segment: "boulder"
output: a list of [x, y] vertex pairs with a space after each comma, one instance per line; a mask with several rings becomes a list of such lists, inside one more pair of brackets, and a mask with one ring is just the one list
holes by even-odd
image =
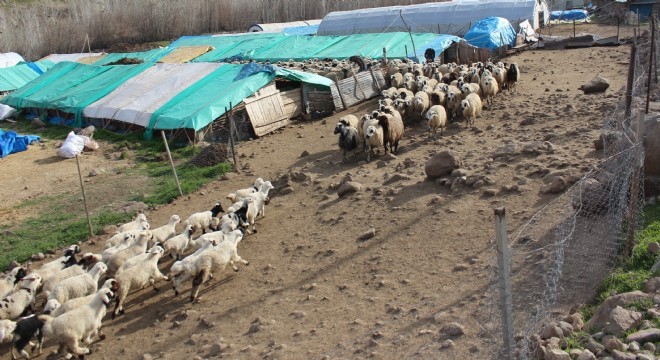
[[641, 330], [631, 334], [626, 337], [625, 341], [629, 343], [634, 341], [640, 344], [644, 344], [648, 342], [654, 343], [660, 341], [660, 329], [654, 328], [650, 328], [652, 329]]
[[361, 234], [358, 238], [358, 240], [362, 240], [362, 241], [370, 239], [374, 237], [376, 233], [376, 229], [374, 228], [372, 228], [367, 231]]
[[450, 175], [454, 169], [460, 168], [462, 166], [462, 162], [458, 154], [450, 150], [445, 150], [438, 153], [429, 159], [425, 166], [425, 172], [426, 176], [430, 179], [434, 179], [439, 178], [443, 176]]
[[547, 351], [545, 355], [545, 360], [571, 360], [570, 355], [566, 352], [560, 349], [552, 349], [548, 351]]
[[588, 323], [588, 329], [599, 329], [609, 334], [620, 336], [629, 330], [637, 327], [643, 319], [643, 314], [638, 312], [625, 309], [620, 306], [617, 306], [611, 310], [609, 314], [600, 318], [596, 321], [592, 318]]
[[644, 288], [644, 292], [649, 293], [657, 293], [660, 289], [660, 277], [656, 277], [649, 279], [645, 284]]
[[609, 81], [605, 78], [599, 75], [598, 75], [587, 83], [580, 86], [579, 90], [583, 91], [584, 94], [588, 94], [599, 93], [605, 92], [609, 87]]
[[645, 299], [652, 299], [652, 295], [647, 294], [640, 291], [631, 292], [615, 295], [608, 298], [600, 305], [596, 308], [592, 317], [585, 325], [585, 329], [588, 330], [594, 329], [599, 330], [603, 329], [603, 325], [607, 320], [612, 310], [618, 306], [624, 307], [634, 302], [638, 302]]
[[551, 183], [549, 184], [543, 185], [540, 190], [543, 193], [559, 193], [565, 190], [567, 185], [566, 182], [563, 177], [554, 177]]
[[637, 358], [638, 357], [634, 354], [625, 352], [617, 350], [613, 350], [612, 352], [612, 356], [614, 360], [636, 360]]
[[578, 186], [579, 191], [575, 191], [573, 196], [572, 203], [573, 209], [582, 211], [588, 214], [600, 214], [607, 210], [607, 188], [595, 178], [587, 178], [579, 183]]
[[520, 148], [517, 144], [512, 142], [505, 145], [496, 149], [492, 155], [492, 158], [495, 159], [501, 157], [507, 157], [511, 156], [520, 155], [522, 150]]
[[573, 327], [570, 323], [563, 321], [558, 321], [556, 324], [561, 330], [562, 331], [564, 336], [566, 337], [570, 336], [573, 332]]
[[600, 354], [602, 354], [604, 350], [604, 346], [592, 338], [588, 338], [586, 344], [584, 344], [585, 349], [589, 350], [590, 352], [596, 356], [600, 356]]
[[340, 186], [337, 192], [340, 197], [355, 193], [361, 190], [362, 188], [362, 184], [352, 181], [347, 181]]
[[596, 360], [596, 357], [590, 350], [586, 349], [577, 357], [577, 360]]
[[574, 331], [580, 331], [584, 328], [584, 324], [581, 313], [574, 313], [564, 318], [564, 321], [572, 325], [572, 327]]
[[541, 339], [546, 340], [554, 337], [558, 338], [562, 338], [564, 337], [564, 333], [560, 327], [555, 323], [551, 323], [551, 324], [546, 325], [543, 329], [540, 335]]
[[612, 335], [608, 335], [604, 337], [602, 342], [605, 349], [611, 353], [615, 350], [624, 351], [626, 347], [625, 346], [618, 338]]

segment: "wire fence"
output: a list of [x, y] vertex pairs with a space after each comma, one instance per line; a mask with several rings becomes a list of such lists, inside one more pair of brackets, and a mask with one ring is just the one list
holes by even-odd
[[[643, 145], [635, 136], [638, 112], [643, 112], [646, 99], [651, 37], [645, 35], [637, 40], [632, 83], [630, 115], [626, 115], [626, 101], [621, 102], [605, 120], [601, 132], [603, 159], [596, 164], [577, 182], [563, 194], [537, 212], [524, 226], [511, 232], [509, 239], [511, 259], [511, 287], [514, 340], [513, 357], [517, 359], [539, 359], [540, 342], [535, 335], [540, 333], [544, 325], [568, 315], [579, 305], [588, 303], [594, 299], [603, 280], [619, 262], [626, 251], [626, 239], [630, 225], [634, 231], [641, 224], [644, 199], [642, 166], [643, 162]], [[482, 336], [491, 338], [499, 344], [499, 351], [494, 353], [494, 358], [504, 358], [502, 319], [495, 245], [492, 246], [492, 280], [488, 296], [490, 300], [483, 311]], [[656, 28], [656, 49], [658, 36]]]

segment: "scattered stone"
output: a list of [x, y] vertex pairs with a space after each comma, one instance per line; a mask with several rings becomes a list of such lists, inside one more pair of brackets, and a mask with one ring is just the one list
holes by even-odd
[[636, 342], [639, 344], [644, 344], [650, 342], [654, 343], [660, 341], [660, 329], [654, 328], [638, 331], [627, 336], [625, 340], [628, 343], [632, 342]]
[[362, 184], [352, 181], [347, 181], [340, 186], [337, 192], [340, 197], [341, 197], [361, 191], [362, 187]]
[[381, 159], [385, 161], [392, 161], [397, 159], [397, 156], [395, 155], [390, 152], [389, 152], [381, 157]]
[[495, 159], [499, 157], [506, 157], [520, 155], [522, 150], [520, 148], [517, 143], [509, 143], [497, 149], [493, 152], [492, 158]]
[[560, 321], [556, 323], [558, 327], [562, 330], [564, 336], [566, 337], [570, 336], [573, 332], [573, 326], [569, 323], [564, 321]]
[[588, 349], [583, 350], [581, 353], [577, 358], [577, 360], [596, 360], [596, 356]]
[[533, 125], [536, 123], [536, 119], [532, 117], [528, 117], [524, 119], [520, 122], [521, 127], [522, 126], [526, 126]]
[[648, 279], [645, 284], [644, 288], [644, 292], [649, 293], [655, 293], [659, 291], [660, 289], [660, 277], [653, 277], [655, 278]]
[[90, 171], [88, 175], [88, 177], [94, 177], [99, 175], [99, 171], [95, 169], [94, 169], [90, 170]]
[[287, 186], [278, 191], [278, 194], [283, 196], [288, 195], [294, 192], [294, 191], [293, 187], [289, 186]]
[[116, 209], [117, 212], [123, 212], [129, 214], [131, 214], [144, 211], [148, 209], [148, 205], [142, 202], [131, 201], [126, 203], [122, 205], [117, 208]]
[[654, 343], [648, 342], [642, 345], [642, 349], [653, 352], [653, 354], [656, 350], [656, 346]]
[[660, 244], [657, 242], [652, 242], [648, 244], [648, 251], [652, 254], [656, 254], [660, 253]]
[[613, 350], [612, 352], [613, 358], [615, 360], [636, 360], [637, 356], [634, 354], [621, 351], [617, 350]]
[[153, 356], [147, 353], [143, 354], [142, 355], [142, 360], [152, 360], [153, 358]]
[[494, 189], [484, 189], [483, 194], [483, 196], [488, 197], [492, 197], [496, 195], [496, 190]]
[[455, 344], [454, 343], [452, 340], [445, 340], [440, 343], [440, 348], [442, 349], [446, 349], [453, 348]]
[[569, 351], [569, 355], [571, 359], [577, 359], [577, 358], [582, 352], [582, 350], [578, 349], [572, 349]]
[[586, 344], [584, 345], [585, 349], [587, 349], [592, 353], [597, 356], [600, 356], [604, 350], [604, 346], [592, 338], [588, 338]]
[[543, 340], [549, 339], [554, 337], [557, 338], [564, 338], [564, 333], [560, 327], [555, 323], [551, 323], [551, 324], [546, 325], [543, 329], [539, 337]]
[[469, 266], [466, 264], [458, 264], [454, 266], [453, 271], [464, 271], [469, 269]]
[[39, 261], [44, 259], [45, 257], [46, 256], [42, 253], [32, 254], [31, 259], [33, 261]]
[[399, 173], [397, 173], [395, 174], [384, 182], [383, 184], [386, 185], [399, 181], [411, 180], [412, 178], [408, 175], [403, 174]]
[[584, 324], [581, 313], [574, 313], [564, 318], [564, 321], [572, 325], [572, 327], [574, 331], [580, 331], [584, 328]]
[[458, 154], [450, 150], [445, 150], [438, 153], [429, 159], [425, 166], [425, 172], [426, 176], [430, 179], [434, 179], [451, 174], [453, 170], [462, 167], [462, 162]]
[[303, 158], [310, 155], [309, 151], [305, 150], [301, 153], [300, 158]]
[[221, 343], [217, 342], [212, 344], [207, 355], [209, 357], [214, 357], [219, 356], [226, 347], [227, 346]]
[[552, 182], [549, 184], [543, 185], [540, 190], [543, 193], [559, 193], [565, 190], [567, 185], [563, 177], [558, 176], [553, 178]]
[[479, 189], [486, 185], [485, 184], [484, 180], [476, 180], [472, 185], [473, 188], [478, 189]]
[[628, 344], [628, 351], [631, 352], [635, 353], [639, 351], [640, 349], [640, 344], [634, 341]]
[[616, 336], [612, 335], [608, 335], [603, 338], [602, 344], [603, 343], [605, 349], [611, 353], [613, 350], [625, 351], [625, 347], [624, 343], [619, 340]]
[[441, 328], [441, 332], [446, 335], [456, 337], [464, 335], [465, 331], [464, 327], [460, 324], [456, 322], [452, 322], [445, 325]]
[[456, 177], [468, 176], [467, 175], [467, 170], [459, 168], [460, 169], [455, 169], [452, 171], [450, 176], [455, 178]]
[[571, 360], [570, 355], [566, 352], [560, 349], [550, 349], [550, 350], [546, 352], [545, 359], [546, 360]]
[[[641, 313], [624, 309], [618, 304], [625, 305], [628, 303], [622, 303], [621, 299], [623, 299], [622, 295], [639, 293], [643, 295], [638, 300], [647, 296], [640, 291], [636, 292], [621, 294], [609, 298], [598, 307], [593, 316], [585, 326], [586, 330], [593, 329], [600, 329], [605, 332], [612, 335], [621, 336], [627, 331], [638, 326], [644, 318]], [[632, 299], [638, 296], [629, 296], [626, 298]]]
[[228, 172], [222, 175], [221, 180], [230, 180], [236, 176], [236, 174], [234, 173]]
[[376, 233], [376, 232], [375, 228], [372, 228], [370, 229], [359, 236], [358, 239], [363, 241], [368, 240], [374, 237]]
[[587, 83], [580, 86], [579, 90], [582, 90], [584, 94], [590, 94], [604, 92], [608, 89], [610, 85], [608, 80], [602, 76], [598, 75]]

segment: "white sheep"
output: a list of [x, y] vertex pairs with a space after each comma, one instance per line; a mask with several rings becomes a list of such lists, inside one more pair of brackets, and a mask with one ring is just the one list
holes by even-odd
[[456, 92], [450, 91], [447, 95], [447, 101], [446, 99], [447, 105], [446, 110], [448, 114], [448, 118], [452, 118], [461, 111], [462, 94], [460, 91]]
[[383, 131], [382, 127], [378, 124], [378, 120], [372, 119], [371, 124], [367, 127], [365, 136], [367, 145], [368, 145], [367, 161], [370, 162], [371, 156], [375, 149], [378, 154], [379, 150], [383, 145]]
[[471, 83], [464, 83], [461, 89], [461, 91], [464, 97], [468, 95], [469, 94], [476, 94], [480, 96], [481, 96], [481, 88], [479, 84]]
[[4, 297], [0, 302], [0, 319], [14, 320], [20, 317], [24, 313], [26, 309], [33, 307], [37, 290], [41, 284], [41, 276], [37, 273], [33, 272], [21, 279], [17, 285], [17, 289], [11, 294]]
[[[74, 309], [90, 304], [96, 296], [96, 293], [85, 296], [68, 300], [65, 304], [60, 304], [58, 300], [54, 299], [49, 300], [44, 308], [44, 313], [53, 317], [57, 317]], [[119, 283], [114, 279], [107, 279], [99, 290], [104, 289], [109, 289], [115, 294], [119, 289]]]
[[446, 127], [447, 121], [447, 116], [446, 111], [444, 107], [440, 105], [433, 105], [426, 114], [427, 123], [429, 127], [430, 135], [433, 139], [436, 139], [436, 133], [439, 128], [442, 136], [444, 128]]
[[48, 300], [55, 299], [61, 304], [63, 304], [70, 299], [87, 296], [88, 295], [97, 292], [98, 283], [101, 276], [105, 274], [108, 268], [104, 263], [97, 263], [90, 272], [63, 280], [56, 285], [48, 296]]
[[77, 245], [72, 245], [64, 250], [64, 255], [52, 261], [42, 265], [40, 268], [34, 271], [40, 275], [42, 283], [46, 281], [53, 275], [57, 272], [69, 266], [71, 266], [77, 263], [76, 257], [74, 256], [80, 252], [80, 247]]
[[185, 261], [187, 258], [180, 262], [176, 272], [172, 271], [174, 280], [173, 283], [175, 293], [177, 296], [182, 283], [193, 277], [193, 285], [191, 291], [191, 303], [195, 300], [198, 294], [199, 286], [203, 284], [211, 278], [214, 271], [223, 269], [229, 263], [234, 271], [239, 271], [234, 262], [239, 261], [246, 265], [250, 264], [241, 258], [237, 252], [237, 246], [240, 242], [243, 236], [239, 230], [235, 230], [220, 243], [201, 252], [190, 261]]
[[180, 234], [169, 239], [164, 243], [163, 242], [163, 247], [166, 253], [170, 254], [175, 260], [179, 260], [183, 255], [188, 247], [191, 239], [194, 232], [192, 225], [188, 225]]
[[404, 80], [403, 75], [400, 73], [396, 73], [391, 75], [390, 76], [390, 83], [391, 87], [399, 88], [403, 86]]
[[497, 66], [493, 68], [492, 74], [493, 78], [497, 81], [499, 87], [503, 87], [507, 82], [507, 73], [506, 69]]
[[7, 343], [12, 342], [13, 338], [13, 333], [16, 327], [16, 322], [6, 319], [4, 320], [0, 320], [0, 343]]
[[192, 214], [188, 218], [184, 223], [184, 226], [192, 225], [195, 231], [201, 230], [203, 234], [208, 230], [213, 230], [213, 218], [217, 217], [219, 213], [224, 212], [224, 210], [220, 204], [221, 203], [216, 203], [211, 210]]
[[420, 91], [415, 94], [413, 101], [413, 109], [414, 115], [416, 119], [422, 119], [430, 106], [430, 101], [429, 96], [425, 91]]
[[[255, 192], [259, 190], [264, 181], [262, 178], [257, 178], [253, 186], [248, 188], [241, 189], [233, 193], [228, 194], [227, 197], [229, 200], [234, 201], [234, 202], [247, 196], [250, 194]], [[220, 211], [224, 212], [223, 210]]]
[[482, 77], [480, 85], [481, 86], [482, 96], [486, 99], [486, 103], [490, 105], [493, 101], [494, 96], [499, 92], [499, 88], [496, 80], [491, 76]]
[[137, 215], [135, 219], [118, 227], [116, 232], [119, 233], [131, 230], [138, 230], [143, 228], [142, 222], [143, 223], [148, 223], [145, 213], [141, 213]]
[[383, 90], [381, 94], [383, 97], [388, 98], [394, 100], [398, 95], [397, 88], [399, 87], [393, 86], [386, 90]]
[[42, 291], [47, 298], [51, 292], [55, 287], [59, 283], [64, 280], [76, 276], [81, 275], [86, 273], [82, 266], [78, 265], [74, 265], [58, 272], [51, 277], [43, 283]]
[[172, 215], [169, 220], [167, 224], [158, 228], [151, 230], [152, 235], [153, 235], [152, 239], [148, 243], [148, 247], [152, 246], [156, 243], [163, 243], [168, 239], [176, 235], [176, 226], [181, 220], [178, 215]]
[[461, 102], [461, 106], [463, 110], [463, 115], [467, 121], [466, 127], [469, 126], [474, 126], [474, 122], [476, 117], [480, 117], [482, 110], [482, 103], [480, 97], [476, 94], [470, 94]]
[[161, 273], [158, 267], [158, 261], [161, 257], [163, 253], [163, 249], [159, 247], [155, 247], [150, 250], [147, 258], [137, 265], [132, 267], [118, 272], [115, 278], [119, 284], [119, 290], [117, 294], [115, 309], [112, 315], [113, 320], [118, 313], [124, 314], [123, 303], [131, 289], [142, 289], [149, 285], [151, 285], [155, 291], [159, 290], [156, 284], [157, 281], [162, 280], [168, 281], [168, 278]]
[[151, 239], [151, 233], [146, 234], [146, 233], [139, 236], [133, 244], [126, 248], [110, 256], [107, 262], [106, 261], [108, 273], [113, 274], [129, 259], [135, 256], [146, 252], [148, 243]]
[[[134, 235], [134, 238], [138, 236], [141, 232], [145, 230], [149, 230], [150, 226], [147, 226], [147, 229], [131, 230], [125, 232], [117, 233], [112, 236], [108, 239], [107, 239], [104, 247], [106, 249], [117, 246], [125, 241], [126, 236], [130, 234]], [[147, 223], [142, 223], [145, 224]]]
[[349, 114], [339, 118], [339, 122], [345, 125], [346, 126], [350, 126], [356, 128], [357, 128], [359, 120], [356, 115]]
[[102, 254], [102, 261], [107, 262], [110, 258], [113, 255], [120, 251], [125, 249], [129, 247], [134, 243], [137, 238], [143, 234], [150, 234], [150, 230], [144, 230], [146, 231], [141, 231], [135, 234], [131, 232], [123, 233], [123, 238], [122, 242], [114, 246], [105, 249]]
[[16, 287], [17, 283], [24, 277], [25, 277], [27, 273], [24, 267], [17, 266], [8, 273], [4, 278], [0, 279], [0, 298], [3, 298], [8, 295], [12, 293]]
[[72, 310], [61, 315], [56, 318], [50, 317], [43, 330], [45, 335], [54, 337], [59, 344], [59, 352], [62, 353], [67, 349], [74, 354], [79, 356], [89, 354], [90, 350], [85, 347], [80, 347], [79, 344], [81, 338], [85, 344], [91, 344], [93, 340], [99, 332], [102, 325], [102, 319], [105, 315], [108, 307], [114, 297], [114, 293], [109, 289], [100, 289], [91, 303]]

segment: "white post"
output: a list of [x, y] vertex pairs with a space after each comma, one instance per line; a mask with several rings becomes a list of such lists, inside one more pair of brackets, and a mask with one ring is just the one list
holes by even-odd
[[513, 360], [515, 347], [513, 333], [512, 304], [510, 270], [511, 264], [505, 215], [505, 207], [494, 208], [496, 230], [498, 266], [499, 284], [501, 301], [502, 315], [503, 339], [503, 358]]
[[172, 169], [178, 189], [179, 192], [182, 197], [183, 195], [179, 181], [173, 161], [173, 160], [168, 144], [165, 134], [163, 130], [161, 130], [161, 133], [162, 137], [166, 150]]

